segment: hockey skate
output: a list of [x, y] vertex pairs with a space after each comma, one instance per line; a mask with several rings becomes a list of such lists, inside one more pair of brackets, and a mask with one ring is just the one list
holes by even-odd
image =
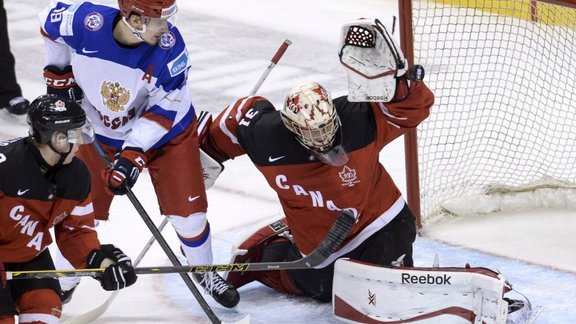
[[232, 308], [236, 306], [239, 302], [240, 298], [239, 294], [236, 289], [232, 286], [226, 283], [224, 279], [216, 272], [207, 272], [203, 273], [194, 273], [193, 276], [196, 281], [203, 287], [205, 291], [212, 296], [214, 300], [223, 306], [227, 308]]
[[75, 280], [78, 278], [74, 278], [74, 280], [70, 280], [62, 279], [61, 277], [60, 281], [61, 289], [60, 298], [63, 305], [68, 303], [70, 302], [75, 291], [80, 282], [80, 280]]
[[508, 314], [506, 324], [529, 324], [533, 323], [540, 314], [543, 308], [539, 306], [533, 307], [526, 297], [525, 300], [519, 299], [513, 299], [504, 297], [504, 299], [508, 304]]
[[20, 96], [12, 99], [9, 102], [4, 108], [10, 113], [14, 115], [23, 115], [27, 113], [30, 105], [30, 102], [26, 99]]

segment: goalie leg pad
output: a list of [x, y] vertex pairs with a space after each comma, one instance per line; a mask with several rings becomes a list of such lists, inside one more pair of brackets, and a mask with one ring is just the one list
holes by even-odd
[[[284, 218], [273, 222], [261, 228], [241, 243], [233, 254], [231, 263], [281, 262], [286, 260], [289, 249], [293, 244], [289, 237], [289, 229]], [[283, 293], [301, 294], [300, 290], [294, 287], [288, 277], [285, 271], [249, 271], [245, 272], [231, 272], [227, 274], [226, 282], [238, 288], [253, 281], [257, 281], [271, 288]]]
[[437, 323], [448, 324], [471, 323], [502, 324], [506, 323], [507, 311], [507, 302], [503, 299], [505, 280], [500, 274], [485, 268], [401, 268], [385, 267], [344, 259], [336, 261], [334, 278], [333, 299], [333, 310], [336, 317], [351, 323]]

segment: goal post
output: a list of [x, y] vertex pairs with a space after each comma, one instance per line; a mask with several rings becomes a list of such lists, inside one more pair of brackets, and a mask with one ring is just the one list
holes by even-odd
[[530, 208], [543, 207], [576, 208], [576, 0], [399, 0], [401, 46], [411, 66], [415, 63], [424, 66], [426, 73], [425, 81], [436, 96], [430, 117], [405, 138], [407, 191], [409, 204], [416, 215], [419, 228], [440, 221], [455, 214], [484, 213], [520, 207]]

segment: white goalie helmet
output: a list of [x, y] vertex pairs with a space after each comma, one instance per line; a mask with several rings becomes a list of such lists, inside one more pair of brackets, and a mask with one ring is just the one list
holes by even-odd
[[285, 125], [291, 132], [295, 134], [298, 141], [303, 145], [308, 148], [322, 153], [331, 149], [333, 145], [340, 123], [338, 116], [334, 108], [330, 94], [326, 89], [316, 82], [307, 82], [299, 85], [293, 88], [286, 97], [283, 108], [281, 112], [282, 119]]

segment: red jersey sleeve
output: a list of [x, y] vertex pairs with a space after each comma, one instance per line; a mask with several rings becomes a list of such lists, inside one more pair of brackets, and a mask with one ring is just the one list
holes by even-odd
[[55, 230], [56, 242], [64, 257], [76, 268], [85, 268], [87, 265], [87, 257], [91, 250], [100, 248], [100, 244], [95, 229], [94, 211], [91, 197], [89, 194], [88, 197], [77, 204], [72, 210], [71, 214], [55, 226]]
[[238, 141], [237, 134], [237, 128], [240, 124], [248, 122], [252, 114], [257, 114], [258, 112], [252, 108], [254, 103], [266, 99], [262, 97], [245, 97], [237, 100], [230, 105], [219, 114], [210, 126], [206, 142], [210, 152], [216, 152], [223, 160], [232, 159], [246, 153]]
[[429, 116], [429, 111], [434, 102], [434, 95], [423, 82], [412, 82], [410, 88], [410, 94], [406, 99], [398, 102], [389, 103], [373, 102], [372, 106], [378, 130], [377, 141], [378, 145], [382, 147], [404, 133], [409, 129], [416, 127]]

